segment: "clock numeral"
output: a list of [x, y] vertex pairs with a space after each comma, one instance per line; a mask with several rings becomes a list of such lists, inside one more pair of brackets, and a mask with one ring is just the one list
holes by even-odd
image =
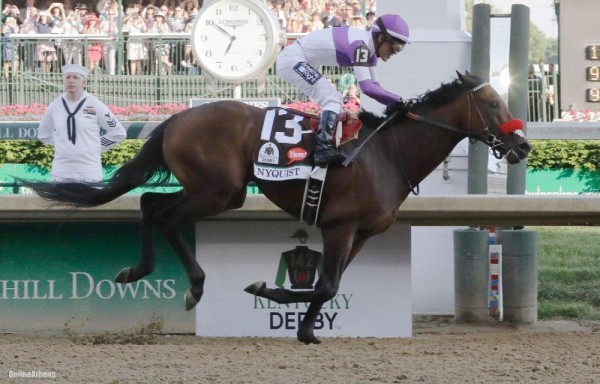
[[208, 39], [209, 38], [205, 35], [201, 35], [200, 38], [201, 41], [206, 42]]
[[206, 26], [210, 26], [214, 25], [214, 20], [209, 20], [211, 19], [207, 20], [206, 21]]
[[237, 72], [239, 70], [238, 66], [234, 64], [234, 65], [231, 66], [231, 71], [233, 72]]
[[257, 51], [257, 55], [260, 56], [264, 55], [263, 54], [263, 50], [261, 49], [260, 49]]
[[223, 15], [223, 9], [221, 8], [217, 8], [215, 11], [215, 15], [219, 16]]
[[259, 40], [262, 41], [266, 41], [267, 39], [267, 35], [265, 34], [263, 34], [261, 35]]
[[206, 50], [205, 52], [205, 56], [208, 57], [214, 56], [213, 55], [213, 54], [212, 50]]
[[246, 64], [247, 67], [249, 68], [253, 67], [253, 63], [251, 61], [247, 61]]
[[256, 18], [256, 25], [258, 26], [262, 26], [264, 24], [262, 19], [258, 18], [257, 20]]
[[239, 9], [238, 4], [232, 4], [229, 6], [229, 10], [232, 11], [237, 12]]
[[222, 63], [222, 61], [218, 61], [216, 62], [219, 69], [222, 68], [223, 61]]

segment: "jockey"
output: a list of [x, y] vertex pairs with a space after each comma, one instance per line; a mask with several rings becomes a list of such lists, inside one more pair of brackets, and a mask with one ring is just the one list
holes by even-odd
[[400, 101], [401, 97], [382, 88], [375, 78], [374, 69], [379, 57], [385, 62], [393, 55], [401, 51], [409, 41], [409, 27], [399, 15], [386, 14], [377, 18], [370, 31], [349, 27], [337, 27], [318, 30], [311, 32], [285, 48], [278, 57], [276, 66], [277, 72], [281, 77], [293, 85], [302, 93], [321, 106], [322, 110], [315, 148], [314, 162], [318, 167], [330, 164], [340, 164], [345, 160], [345, 156], [341, 150], [333, 147], [332, 135], [336, 120], [343, 107], [343, 98], [340, 92], [316, 69], [317, 65], [352, 67], [359, 87], [363, 93], [383, 104], [387, 105]]

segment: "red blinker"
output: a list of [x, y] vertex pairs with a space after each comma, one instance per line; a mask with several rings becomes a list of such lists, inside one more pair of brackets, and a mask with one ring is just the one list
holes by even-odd
[[509, 134], [515, 131], [516, 130], [522, 130], [524, 126], [522, 120], [518, 119], [514, 119], [505, 123], [500, 126], [500, 129], [503, 134]]

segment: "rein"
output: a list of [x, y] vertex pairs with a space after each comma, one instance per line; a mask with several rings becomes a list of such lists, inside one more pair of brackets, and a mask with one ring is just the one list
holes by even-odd
[[[499, 139], [494, 134], [490, 132], [489, 127], [482, 115], [477, 103], [474, 98], [473, 93], [490, 84], [486, 81], [470, 90], [467, 94], [468, 110], [469, 110], [468, 121], [468, 127], [467, 131], [462, 130], [441, 122], [437, 121], [409, 112], [405, 113], [407, 117], [413, 120], [440, 128], [453, 132], [460, 133], [468, 137], [473, 142], [478, 140], [483, 142], [490, 147], [495, 158], [501, 159], [503, 156], [496, 148], [505, 144]], [[483, 124], [483, 134], [477, 134], [471, 133], [471, 99], [472, 99], [480, 119]], [[516, 130], [522, 129], [522, 122], [520, 125], [515, 123], [514, 119], [502, 125], [501, 130], [505, 133], [509, 133]]]

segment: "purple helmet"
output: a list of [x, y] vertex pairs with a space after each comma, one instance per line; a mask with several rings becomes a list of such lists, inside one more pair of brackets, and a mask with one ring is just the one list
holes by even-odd
[[374, 23], [371, 29], [373, 33], [381, 33], [403, 43], [410, 43], [409, 38], [409, 28], [407, 24], [400, 16], [392, 14], [386, 14], [377, 18]]

